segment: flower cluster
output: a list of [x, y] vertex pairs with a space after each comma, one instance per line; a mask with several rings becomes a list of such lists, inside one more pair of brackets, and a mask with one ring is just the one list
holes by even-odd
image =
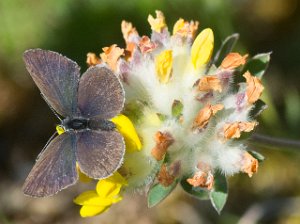
[[[269, 60], [269, 54], [262, 54], [249, 59], [247, 54], [242, 55], [231, 50], [239, 35], [233, 35], [225, 40], [219, 51], [212, 58], [214, 47], [214, 32], [209, 28], [204, 29], [196, 36], [199, 23], [195, 21], [187, 21], [180, 19], [174, 24], [172, 35], [168, 30], [163, 13], [156, 10], [156, 17], [149, 15], [148, 20], [152, 30], [151, 37], [145, 36], [140, 36], [134, 26], [129, 22], [123, 21], [121, 27], [126, 44], [125, 50], [114, 44], [104, 48], [99, 58], [94, 52], [87, 55], [87, 62], [90, 66], [105, 63], [120, 77], [124, 87], [126, 100], [123, 112], [134, 124], [127, 129], [118, 128], [125, 137], [127, 150], [134, 147], [143, 150], [125, 154], [124, 163], [120, 171], [128, 184], [125, 190], [140, 191], [147, 190], [149, 207], [155, 205], [163, 199], [180, 183], [185, 191], [199, 198], [210, 198], [215, 208], [219, 211], [223, 208], [226, 200], [226, 177], [243, 171], [251, 177], [258, 170], [258, 157], [256, 152], [248, 151], [244, 139], [245, 133], [252, 131], [259, 124], [255, 119], [258, 108], [257, 103], [263, 103], [259, 99], [264, 88], [260, 80]], [[127, 131], [133, 134], [134, 126], [138, 134], [130, 140], [126, 140]], [[97, 184], [97, 199], [102, 197]], [[256, 62], [261, 62], [262, 66], [257, 70]], [[102, 211], [106, 208], [100, 203]], [[138, 141], [140, 137], [142, 144]], [[74, 201], [79, 204], [78, 199]]]

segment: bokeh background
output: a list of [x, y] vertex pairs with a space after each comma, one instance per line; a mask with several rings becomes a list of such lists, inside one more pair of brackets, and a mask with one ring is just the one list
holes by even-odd
[[147, 209], [146, 198], [142, 195], [127, 195], [121, 203], [115, 205], [106, 213], [98, 217], [83, 219], [78, 215], [79, 207], [72, 203], [72, 199], [84, 188], [93, 188], [80, 184], [63, 191], [54, 197], [43, 199], [34, 199], [23, 196], [21, 187], [38, 154], [53, 132], [58, 122], [43, 100], [25, 68], [22, 59], [22, 53], [28, 48], [42, 48], [59, 52], [78, 62], [83, 71], [87, 68], [85, 61], [87, 52], [101, 53], [101, 48], [115, 43], [124, 48], [120, 25], [123, 19], [133, 22], [140, 34], [149, 35], [151, 31], [147, 21], [148, 14], [154, 15], [156, 9], [163, 11], [170, 29], [178, 18], [200, 21], [200, 30], [207, 27], [213, 28], [215, 35], [215, 49], [229, 35], [236, 32], [240, 34], [240, 40], [235, 49], [242, 53], [254, 54], [273, 51], [271, 62], [263, 81], [266, 88], [264, 99], [270, 106], [259, 119], [260, 125], [256, 132], [273, 136], [300, 140], [300, 2], [296, 0], [142, 0], [119, 1], [115, 0], [62, 0], [58, 1], [48, 0], [0, 0], [0, 223], [6, 224], [81, 223], [200, 223], [300, 223], [300, 149], [256, 144], [251, 144], [252, 148], [265, 155], [266, 159], [259, 167], [259, 172], [251, 178], [243, 174], [230, 178], [229, 199], [221, 215], [216, 213], [209, 202], [198, 201], [188, 196], [178, 187], [175, 193], [158, 206], [151, 209]]

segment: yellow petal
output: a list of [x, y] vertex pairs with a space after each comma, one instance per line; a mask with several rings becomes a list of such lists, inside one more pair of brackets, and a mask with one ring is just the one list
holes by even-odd
[[184, 21], [184, 20], [180, 18], [174, 25], [173, 30], [173, 35], [177, 35], [176, 34], [180, 35], [184, 37], [190, 36], [190, 37], [194, 38], [194, 36], [198, 28], [199, 24], [199, 22], [197, 21], [193, 21], [187, 22], [189, 21]]
[[85, 205], [80, 209], [80, 213], [81, 217], [89, 217], [98, 215], [106, 211], [111, 207], [109, 206], [95, 206], [89, 205]]
[[56, 130], [59, 135], [63, 134], [65, 131], [65, 130], [62, 125], [56, 125]]
[[107, 198], [99, 197], [99, 196], [95, 190], [91, 190], [82, 193], [73, 200], [73, 202], [79, 205], [86, 205], [103, 206], [107, 206], [111, 205], [114, 201], [114, 199], [112, 198]]
[[113, 197], [119, 194], [120, 191], [122, 186], [127, 184], [126, 180], [117, 172], [115, 172], [112, 176], [102, 180], [99, 180], [97, 184], [96, 189], [97, 192], [100, 197]]
[[192, 63], [195, 69], [198, 69], [202, 67], [209, 62], [210, 59], [213, 51], [214, 43], [214, 38], [213, 31], [209, 28], [207, 28], [202, 31], [197, 37], [194, 42], [191, 49], [191, 55]]
[[173, 31], [173, 35], [175, 35], [179, 30], [183, 29], [185, 25], [185, 21], [181, 18], [174, 24]]
[[117, 116], [111, 119], [111, 120], [116, 126], [118, 130], [122, 135], [124, 138], [126, 146], [126, 152], [132, 152], [141, 150], [142, 146], [141, 142], [138, 136], [135, 128], [129, 118], [124, 115], [121, 114]]
[[172, 50], [166, 50], [162, 52], [155, 58], [155, 62], [156, 74], [158, 78], [161, 83], [167, 83], [169, 80], [171, 76], [172, 71], [173, 61]]
[[84, 183], [87, 183], [91, 181], [93, 179], [89, 177], [83, 173], [81, 171], [77, 162], [76, 161], [76, 165], [77, 171], [79, 175], [79, 180]]
[[148, 21], [151, 26], [151, 29], [156, 32], [160, 33], [162, 30], [162, 29], [166, 27], [165, 18], [162, 12], [157, 10], [155, 11], [156, 13], [156, 18], [155, 18], [151, 15], [148, 16]]

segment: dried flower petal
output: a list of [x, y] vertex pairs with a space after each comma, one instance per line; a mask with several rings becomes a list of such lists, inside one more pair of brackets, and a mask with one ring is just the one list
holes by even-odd
[[118, 60], [121, 55], [124, 55], [124, 49], [119, 48], [116, 44], [114, 44], [109, 47], [104, 47], [103, 50], [105, 52], [100, 54], [102, 60], [108, 64], [113, 71], [116, 71], [117, 66], [117, 62]]
[[127, 61], [130, 61], [132, 58], [134, 51], [136, 48], [137, 47], [135, 43], [131, 42], [128, 42], [126, 46], [126, 48], [124, 52], [125, 58]]
[[248, 54], [242, 56], [238, 53], [231, 52], [233, 53], [229, 53], [224, 59], [221, 64], [221, 68], [226, 69], [232, 69], [236, 68], [241, 65], [244, 65], [248, 56]]
[[166, 164], [163, 164], [161, 167], [161, 168], [158, 174], [157, 178], [160, 184], [166, 187], [170, 185], [174, 182], [175, 177], [172, 174], [171, 175], [167, 169]]
[[223, 128], [224, 136], [227, 139], [235, 138], [239, 138], [241, 134], [241, 132], [249, 132], [253, 130], [254, 128], [258, 123], [255, 121], [251, 122], [237, 122], [225, 124]]
[[89, 53], [87, 54], [87, 58], [86, 62], [89, 66], [93, 66], [99, 64], [101, 64], [101, 62], [100, 58], [96, 56], [97, 55], [93, 53]]
[[214, 38], [213, 31], [209, 28], [207, 28], [202, 31], [197, 37], [194, 42], [191, 49], [191, 55], [192, 63], [195, 69], [199, 69], [200, 68], [204, 65], [208, 63], [211, 57], [213, 51], [214, 43]]
[[174, 140], [170, 133], [166, 132], [163, 133], [159, 131], [155, 134], [155, 138], [156, 146], [152, 149], [151, 153], [154, 158], [159, 161], [162, 160], [168, 148], [174, 141]]
[[216, 75], [208, 75], [210, 76], [206, 76], [202, 78], [201, 78], [198, 84], [198, 90], [201, 91], [215, 91], [222, 92], [222, 88], [221, 81]]
[[192, 178], [188, 178], [187, 181], [188, 183], [194, 187], [200, 187], [208, 189], [206, 190], [211, 190], [213, 186], [214, 182], [214, 178], [211, 172], [212, 171], [205, 172], [201, 170], [200, 170], [196, 172]]
[[163, 29], [164, 28], [166, 27], [165, 18], [162, 12], [158, 10], [154, 11], [156, 12], [156, 18], [155, 18], [151, 15], [148, 16], [148, 21], [151, 26], [151, 29], [156, 32], [160, 33]]
[[172, 71], [173, 61], [172, 50], [166, 50], [162, 52], [155, 58], [155, 62], [156, 74], [158, 78], [161, 83], [167, 83], [169, 80], [171, 76]]
[[132, 23], [128, 22], [124, 20], [123, 20], [121, 24], [121, 29], [123, 36], [124, 39], [126, 43], [131, 42], [130, 39], [130, 37], [131, 35], [138, 36], [138, 33], [135, 27], [133, 27]]
[[245, 151], [243, 157], [241, 171], [248, 174], [249, 177], [252, 177], [253, 173], [256, 173], [258, 169], [258, 160], [253, 157], [252, 155]]
[[152, 42], [148, 36], [143, 36], [140, 41], [139, 44], [140, 49], [142, 53], [148, 53], [152, 51], [154, 50], [152, 49], [154, 49], [158, 46], [153, 42]]
[[205, 127], [208, 123], [212, 116], [214, 116], [216, 113], [224, 108], [225, 107], [221, 104], [211, 105], [209, 104], [204, 107], [204, 108], [200, 110], [195, 119], [193, 123], [192, 129], [201, 129]]
[[243, 76], [246, 78], [247, 86], [246, 92], [248, 104], [252, 104], [258, 100], [261, 95], [264, 88], [264, 87], [262, 84], [260, 79], [256, 77], [251, 75], [250, 72], [247, 71]]

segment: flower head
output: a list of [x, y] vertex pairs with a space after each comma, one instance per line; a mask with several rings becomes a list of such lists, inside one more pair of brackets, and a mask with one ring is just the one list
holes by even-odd
[[[247, 173], [250, 177], [257, 171], [258, 165], [257, 160], [248, 153], [245, 143], [241, 138], [242, 133], [252, 131], [258, 124], [250, 114], [263, 89], [260, 78], [253, 76], [249, 71], [244, 74], [245, 82], [235, 83], [234, 75], [242, 76], [241, 72], [246, 64], [248, 55], [243, 56], [235, 52], [229, 52], [225, 57], [220, 59], [212, 58], [214, 46], [214, 35], [212, 29], [208, 28], [204, 29], [196, 36], [199, 23], [194, 21], [188, 22], [180, 18], [174, 25], [172, 34], [169, 33], [164, 16], [161, 11], [156, 11], [156, 19], [149, 14], [148, 20], [151, 26], [152, 32], [151, 36], [140, 36], [131, 23], [122, 21], [122, 31], [126, 46], [126, 51], [130, 50], [130, 58], [119, 48], [112, 58], [113, 63], [103, 59], [118, 75], [124, 87], [126, 99], [124, 113], [131, 119], [142, 142], [133, 144], [126, 142], [127, 148], [143, 149], [139, 152], [126, 154], [122, 170], [128, 181], [128, 189], [134, 190], [144, 188], [150, 188], [149, 195], [150, 204], [154, 204], [166, 197], [179, 181], [185, 190], [193, 195], [198, 192], [213, 193], [215, 189], [215, 183], [224, 182], [224, 177], [241, 172]], [[110, 48], [104, 48], [104, 53], [109, 58]], [[126, 126], [127, 133], [131, 133], [131, 126]], [[210, 200], [215, 200], [213, 195]], [[215, 63], [221, 61], [220, 65]]]

